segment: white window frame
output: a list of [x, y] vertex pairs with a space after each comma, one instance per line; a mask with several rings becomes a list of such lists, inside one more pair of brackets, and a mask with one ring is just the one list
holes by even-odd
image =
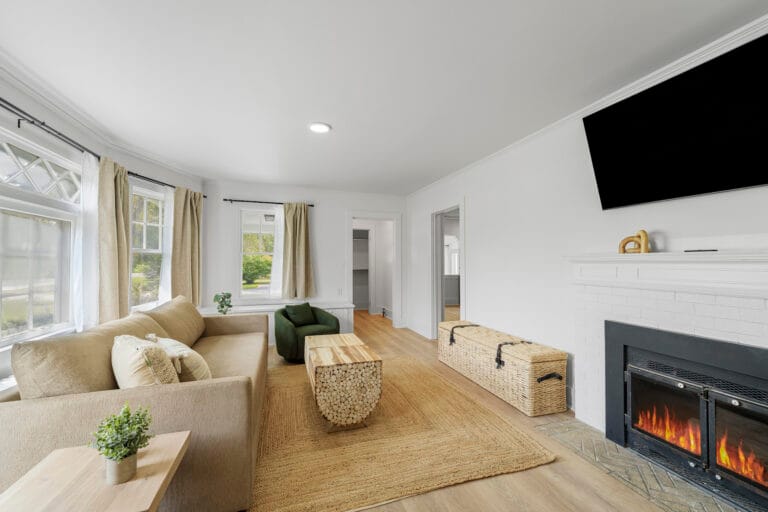
[[[239, 221], [238, 231], [239, 233], [239, 250], [237, 274], [237, 296], [242, 302], [250, 304], [273, 304], [282, 302], [282, 299], [271, 296], [269, 291], [265, 294], [249, 292], [243, 291], [243, 282], [242, 277], [244, 250], [243, 238], [243, 222], [246, 214], [251, 214], [274, 215], [277, 221], [278, 216], [275, 208], [263, 207], [257, 208], [249, 207], [240, 208], [238, 217]], [[272, 254], [273, 262], [272, 273], [274, 273], [274, 246]], [[272, 282], [273, 276], [269, 282]], [[282, 268], [278, 270], [282, 272]]]
[[[59, 307], [67, 311], [64, 321], [44, 327], [23, 332], [0, 339], [0, 348], [14, 343], [36, 339], [64, 332], [74, 331], [74, 299], [72, 281], [75, 271], [74, 250], [75, 236], [80, 220], [80, 213], [64, 209], [54, 208], [10, 196], [15, 195], [35, 195], [33, 193], [12, 188], [10, 192], [3, 187], [0, 197], [0, 208], [24, 214], [48, 218], [70, 223], [70, 230], [68, 239], [65, 247], [68, 251], [67, 261], [60, 261], [60, 267], [57, 277], [56, 292]], [[66, 286], [62, 283], [66, 272]]]
[[[165, 238], [171, 231], [166, 224], [166, 209], [174, 205], [167, 205], [166, 195], [162, 192], [148, 188], [142, 185], [134, 184], [130, 179], [129, 186], [130, 232], [128, 237], [130, 250], [129, 265], [129, 304], [130, 302], [132, 281], [133, 257], [135, 252], [146, 254], [162, 254], [162, 265], [169, 265], [171, 253], [165, 249], [171, 244], [167, 244]], [[161, 205], [159, 231], [159, 242], [160, 248], [156, 250], [150, 249], [133, 249], [133, 226], [135, 222], [132, 217], [132, 204], [134, 195], [139, 195], [143, 197], [158, 200]], [[158, 300], [136, 305], [131, 304], [130, 308], [132, 312], [152, 309], [163, 303], [163, 288], [171, 283], [163, 283], [163, 274], [161, 269], [161, 279]], [[144, 203], [143, 240], [142, 246], [146, 246], [146, 225], [156, 226], [156, 224], [147, 224], [147, 203], [145, 199]]]

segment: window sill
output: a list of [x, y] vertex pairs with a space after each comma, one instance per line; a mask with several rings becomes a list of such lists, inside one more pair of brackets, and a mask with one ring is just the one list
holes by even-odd
[[[305, 299], [299, 300], [273, 300], [269, 302], [237, 305], [232, 308], [228, 314], [261, 313], [271, 313], [288, 305], [309, 302], [312, 306], [330, 310], [337, 309], [354, 309], [354, 304], [346, 302], [315, 302]], [[201, 314], [210, 315], [215, 315], [219, 314], [215, 306], [198, 307]]]
[[158, 300], [158, 301], [142, 304], [135, 306], [130, 307], [130, 313], [139, 312], [143, 312], [151, 310], [162, 304], [169, 301], [164, 301]]
[[52, 337], [75, 332], [75, 327], [70, 324], [57, 325], [49, 331], [40, 333], [40, 332], [28, 336], [18, 335], [9, 339], [3, 340], [0, 344], [0, 350], [9, 350], [12, 345], [16, 343], [21, 343], [31, 341], [37, 341]]
[[17, 383], [14, 376], [10, 374], [10, 376], [4, 378], [0, 378], [0, 392], [4, 391], [17, 386]]

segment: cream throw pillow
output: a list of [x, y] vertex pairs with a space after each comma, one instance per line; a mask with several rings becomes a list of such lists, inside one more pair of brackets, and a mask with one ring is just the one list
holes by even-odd
[[173, 364], [164, 350], [156, 344], [130, 335], [121, 335], [115, 337], [112, 349], [112, 367], [118, 385], [120, 389], [161, 384], [179, 383], [179, 379]]
[[211, 379], [212, 377], [208, 364], [202, 356], [184, 343], [170, 338], [166, 338], [158, 337], [154, 334], [150, 334], [146, 336], [150, 342], [154, 342], [164, 350], [173, 363], [176, 370], [179, 375], [179, 381], [184, 382]]

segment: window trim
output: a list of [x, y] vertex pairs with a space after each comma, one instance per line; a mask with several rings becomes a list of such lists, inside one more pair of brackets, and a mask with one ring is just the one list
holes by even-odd
[[[159, 250], [133, 249], [133, 228], [134, 222], [132, 216], [130, 216], [129, 251], [129, 306], [131, 312], [146, 311], [155, 308], [164, 302], [161, 296], [162, 284], [162, 269], [161, 272], [161, 281], [159, 287], [157, 300], [136, 305], [130, 304], [131, 295], [133, 260], [134, 252], [138, 252], [144, 254], [161, 254], [163, 261], [171, 256], [170, 252], [164, 251], [165, 246], [163, 237], [170, 231], [165, 223], [166, 215], [166, 210], [169, 206], [164, 193], [144, 186], [133, 183], [133, 180], [129, 180], [129, 203], [132, 203], [134, 193], [143, 197], [157, 200], [161, 203], [160, 222]], [[146, 216], [147, 204], [144, 200], [144, 220], [142, 223], [144, 227], [143, 241], [143, 245], [146, 245]]]
[[0, 195], [5, 196], [27, 198], [30, 202], [44, 204], [80, 213], [80, 208], [82, 189], [82, 164], [59, 154], [39, 144], [20, 136], [0, 125], [0, 142], [9, 143], [36, 156], [40, 159], [57, 165], [77, 176], [80, 186], [77, 195], [77, 202], [60, 199], [39, 192], [16, 187], [0, 181]]
[[[22, 200], [7, 196], [0, 193], [0, 209], [11, 211], [22, 214], [43, 217], [70, 223], [69, 237], [67, 241], [68, 255], [68, 265], [59, 269], [66, 270], [68, 279], [68, 286], [59, 288], [57, 283], [57, 295], [60, 294], [58, 298], [66, 301], [67, 317], [66, 321], [12, 335], [5, 338], [0, 338], [0, 348], [20, 342], [34, 340], [75, 329], [74, 314], [74, 286], [72, 286], [72, 279], [75, 274], [74, 248], [76, 231], [81, 221], [80, 215], [63, 209], [54, 208], [29, 201]], [[32, 195], [39, 197], [36, 193]], [[59, 276], [57, 280], [63, 278]]]
[[[276, 304], [284, 299], [278, 298], [271, 296], [269, 291], [265, 294], [260, 294], [244, 292], [242, 276], [244, 251], [243, 240], [243, 226], [244, 216], [249, 213], [266, 214], [275, 215], [277, 220], [277, 207], [262, 206], [260, 207], [243, 207], [239, 208], [239, 224], [238, 228], [239, 238], [239, 246], [237, 276], [237, 297], [240, 302], [246, 303], [251, 305], [268, 304]], [[272, 254], [274, 263], [274, 246]]]

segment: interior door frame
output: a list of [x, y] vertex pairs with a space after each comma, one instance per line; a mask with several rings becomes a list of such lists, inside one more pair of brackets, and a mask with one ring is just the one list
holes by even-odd
[[370, 220], [389, 220], [393, 222], [393, 259], [392, 292], [392, 325], [397, 328], [406, 326], [405, 307], [406, 303], [403, 266], [404, 254], [403, 214], [401, 212], [387, 211], [353, 210], [346, 210], [346, 233], [349, 235], [345, 237], [345, 280], [344, 291], [340, 287], [338, 291], [339, 296], [343, 296], [348, 303], [352, 304], [352, 261], [353, 257], [352, 240], [353, 219]]
[[431, 218], [431, 313], [430, 331], [432, 339], [437, 339], [438, 331], [438, 324], [442, 319], [444, 311], [443, 284], [444, 262], [444, 241], [443, 214], [459, 209], [459, 239], [460, 263], [459, 280], [460, 312], [461, 318], [466, 318], [466, 283], [465, 264], [466, 260], [465, 241], [465, 210], [463, 200], [457, 204], [452, 205], [432, 213]]

